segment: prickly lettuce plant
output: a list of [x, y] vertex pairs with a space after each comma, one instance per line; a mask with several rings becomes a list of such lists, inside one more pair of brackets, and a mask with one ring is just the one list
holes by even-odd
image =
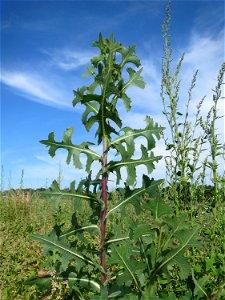
[[[89, 175], [77, 185], [73, 181], [68, 189], [61, 190], [57, 180], [53, 182], [50, 191], [46, 194], [55, 200], [66, 199], [74, 200], [74, 211], [72, 215], [70, 228], [65, 230], [58, 220], [50, 234], [46, 236], [34, 235], [34, 238], [43, 244], [45, 253], [48, 258], [48, 272], [43, 277], [30, 279], [29, 283], [37, 284], [43, 291], [52, 290], [60, 283], [63, 288], [69, 289], [69, 299], [132, 299], [147, 299], [157, 293], [156, 283], [160, 276], [169, 276], [169, 268], [176, 264], [184, 277], [191, 272], [187, 261], [184, 256], [185, 250], [196, 243], [197, 230], [188, 230], [180, 220], [170, 217], [173, 210], [160, 200], [158, 187], [162, 180], [150, 180], [147, 175], [143, 175], [142, 186], [136, 187], [137, 173], [136, 167], [144, 164], [149, 174], [153, 171], [154, 165], [161, 157], [155, 156], [151, 150], [155, 147], [156, 139], [159, 139], [163, 128], [154, 123], [151, 117], [146, 116], [146, 127], [142, 129], [134, 129], [123, 126], [118, 107], [121, 101], [128, 112], [131, 108], [131, 100], [126, 92], [129, 87], [133, 85], [143, 89], [145, 85], [141, 75], [140, 62], [135, 53], [135, 47], [126, 47], [115, 41], [112, 34], [108, 40], [100, 34], [99, 39], [92, 45], [100, 49], [100, 54], [92, 58], [91, 63], [85, 76], [92, 76], [93, 82], [88, 86], [84, 86], [74, 92], [73, 107], [81, 103], [85, 108], [82, 118], [83, 123], [87, 131], [95, 130], [96, 144], [92, 142], [73, 143], [72, 138], [74, 131], [73, 127], [66, 129], [61, 142], [56, 141], [53, 133], [49, 134], [48, 139], [40, 141], [49, 148], [49, 154], [53, 157], [58, 149], [63, 149], [67, 151], [67, 163], [73, 163], [76, 168], [82, 168], [81, 155], [86, 155], [86, 171]], [[123, 189], [119, 186], [116, 190], [117, 195], [116, 202], [108, 188], [109, 176], [113, 173], [116, 178], [115, 188], [122, 180], [121, 168], [126, 168], [127, 176]], [[135, 140], [142, 136], [146, 141], [147, 147], [141, 144], [140, 149], [141, 155], [137, 159]], [[95, 162], [100, 164], [99, 171], [96, 176], [92, 179], [92, 169]], [[115, 160], [108, 160], [111, 152], [116, 153]], [[95, 151], [97, 145], [102, 145], [101, 154]]]
[[[151, 150], [155, 145], [155, 138], [159, 139], [162, 130], [150, 117], [146, 116], [146, 128], [138, 130], [127, 127], [122, 128], [122, 122], [117, 107], [121, 100], [128, 112], [131, 107], [131, 100], [126, 93], [127, 89], [133, 85], [143, 89], [145, 84], [141, 75], [142, 69], [135, 70], [140, 66], [140, 61], [135, 52], [135, 46], [126, 47], [115, 41], [112, 34], [108, 40], [100, 34], [99, 39], [92, 45], [99, 48], [100, 53], [91, 59], [91, 64], [85, 76], [92, 76], [94, 82], [89, 86], [84, 86], [74, 92], [73, 107], [81, 103], [85, 108], [82, 118], [83, 123], [87, 131], [94, 127], [98, 145], [102, 144], [102, 153], [92, 150], [96, 144], [89, 142], [84, 142], [78, 145], [72, 142], [73, 127], [66, 129], [61, 143], [55, 140], [54, 133], [50, 133], [47, 140], [40, 141], [49, 148], [49, 154], [53, 157], [59, 148], [67, 150], [67, 164], [72, 161], [76, 168], [82, 169], [81, 158], [82, 154], [86, 156], [86, 172], [90, 174], [87, 179], [80, 182], [77, 187], [73, 181], [68, 192], [61, 189], [55, 180], [52, 185], [50, 195], [59, 198], [73, 198], [77, 204], [72, 219], [71, 229], [66, 232], [61, 232], [61, 227], [57, 226], [48, 237], [36, 236], [34, 237], [45, 245], [46, 253], [59, 254], [58, 272], [69, 279], [69, 285], [87, 285], [100, 292], [100, 284], [105, 285], [108, 277], [106, 257], [107, 249], [105, 245], [106, 239], [107, 222], [109, 216], [122, 209], [130, 202], [138, 207], [140, 196], [149, 191], [154, 190], [159, 182], [144, 180], [141, 188], [131, 189], [136, 183], [136, 166], [145, 165], [149, 174], [153, 171], [154, 165], [161, 157], [155, 157]], [[121, 171], [122, 166], [127, 169], [127, 179], [124, 189], [119, 190], [122, 194], [121, 201], [109, 210], [108, 205], [108, 175], [113, 172], [117, 178], [117, 184], [122, 180]], [[87, 201], [89, 205], [89, 219], [80, 224], [78, 220], [82, 201]], [[133, 157], [135, 152], [135, 139], [142, 136], [147, 140], [147, 147], [141, 144], [141, 157], [136, 159]], [[91, 178], [91, 172], [92, 164], [96, 161], [100, 163], [100, 169], [95, 179]], [[110, 150], [116, 151], [117, 160], [108, 162], [108, 155]], [[90, 243], [94, 241], [98, 244], [96, 248]], [[127, 80], [122, 77], [125, 71], [126, 73]], [[100, 282], [99, 278], [98, 273], [102, 274]], [[90, 239], [86, 237], [91, 233]]]
[[[191, 229], [184, 214], [179, 217], [176, 217], [172, 208], [162, 200], [155, 196], [154, 198], [149, 198], [141, 204], [145, 214], [135, 220], [129, 220], [129, 234], [119, 243], [115, 238], [115, 242], [111, 241], [111, 253], [109, 259], [110, 264], [116, 264], [118, 268], [115, 273], [112, 281], [117, 288], [117, 292], [123, 294], [126, 290], [126, 295], [121, 295], [121, 299], [178, 299], [176, 293], [176, 289], [170, 281], [174, 273], [178, 276], [180, 280], [187, 280], [191, 273], [191, 267], [185, 254], [188, 248], [195, 246], [199, 247], [200, 245], [198, 238], [198, 228]], [[142, 219], [150, 216], [150, 220], [143, 222]], [[191, 299], [191, 293], [190, 291], [185, 295], [190, 297], [185, 299]], [[162, 287], [168, 287], [164, 291]]]

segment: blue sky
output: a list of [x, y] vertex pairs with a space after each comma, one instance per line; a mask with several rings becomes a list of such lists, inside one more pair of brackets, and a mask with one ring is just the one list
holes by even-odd
[[[162, 49], [163, 43], [161, 32], [161, 27], [165, 14], [166, 1], [1, 1], [1, 8], [1, 163], [4, 169], [3, 177], [5, 189], [10, 185], [16, 188], [19, 184], [22, 168], [24, 172], [24, 186], [36, 188], [49, 184], [57, 176], [60, 163], [63, 170], [63, 182], [65, 186], [74, 179], [78, 180], [86, 175], [84, 171], [76, 170], [71, 166], [65, 166], [65, 152], [61, 152], [53, 159], [48, 155], [47, 150], [38, 140], [47, 138], [48, 133], [54, 131], [57, 139], [61, 140], [63, 132], [69, 126], [75, 126], [74, 142], [78, 143], [92, 138], [85, 132], [80, 120], [82, 110], [72, 108], [73, 90], [87, 83], [81, 76], [85, 71], [90, 59], [98, 49], [91, 47], [92, 42], [98, 39], [99, 31], [107, 38], [112, 31], [116, 40], [121, 42], [125, 45], [136, 45], [137, 54], [140, 58], [143, 66], [143, 74], [146, 85], [145, 90], [132, 89], [130, 93], [133, 100], [133, 109], [128, 115], [122, 110], [124, 124], [137, 128], [143, 126], [146, 114], [150, 115], [162, 126], [166, 125], [162, 110], [160, 95]], [[181, 76], [182, 82], [181, 109], [187, 98], [187, 90], [195, 70], [199, 68], [199, 77], [191, 108], [194, 113], [197, 102], [206, 94], [207, 101], [203, 108], [203, 114], [210, 106], [211, 89], [216, 85], [216, 80], [219, 68], [224, 60], [224, 1], [208, 1], [172, 1], [171, 13], [172, 17], [171, 24], [172, 45], [175, 63], [184, 51], [186, 54]], [[165, 177], [165, 171], [162, 161], [153, 173], [154, 177]], [[156, 155], [165, 155], [165, 148], [161, 140], [156, 146]], [[218, 125], [222, 141], [224, 134], [224, 123], [222, 119]], [[225, 113], [222, 100], [219, 107], [221, 114]]]

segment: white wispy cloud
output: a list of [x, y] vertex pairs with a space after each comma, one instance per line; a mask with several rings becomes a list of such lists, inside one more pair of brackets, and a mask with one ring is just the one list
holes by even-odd
[[30, 100], [37, 102], [47, 105], [56, 106], [63, 106], [67, 107], [70, 104], [65, 100], [69, 98], [65, 90], [61, 89], [57, 82], [53, 83], [50, 79], [45, 77], [44, 74], [33, 73], [32, 71], [25, 72], [17, 71], [3, 71], [0, 78], [1, 82], [11, 88], [16, 92], [23, 95]]
[[[185, 55], [180, 75], [181, 83], [180, 90], [179, 109], [184, 112], [188, 96], [188, 91], [194, 74], [197, 69], [199, 70], [196, 85], [193, 91], [192, 102], [191, 100], [189, 113], [192, 120], [196, 111], [196, 106], [203, 97], [206, 96], [204, 104], [201, 110], [201, 112], [205, 117], [212, 105], [213, 93], [212, 89], [216, 87], [218, 72], [224, 60], [224, 32], [220, 32], [217, 36], [205, 35], [206, 34], [201, 35], [198, 31], [193, 31], [190, 37], [188, 44], [183, 48], [179, 49], [178, 53], [185, 53]], [[161, 83], [161, 65], [156, 63], [158, 60], [153, 57], [148, 59], [145, 58], [142, 62], [143, 66], [143, 74], [146, 84], [146, 88], [143, 90], [136, 88], [131, 88], [129, 94], [133, 100], [133, 103], [135, 114], [125, 117], [130, 122], [136, 115], [138, 122], [134, 122], [139, 124], [142, 115], [144, 115], [143, 111], [147, 114], [149, 114], [157, 118], [158, 123], [164, 126], [165, 124], [165, 116], [163, 116], [162, 111], [163, 107], [160, 95]], [[222, 98], [218, 104], [218, 113], [223, 116], [224, 113], [224, 101]], [[178, 54], [174, 53], [175, 60], [172, 61], [171, 65], [175, 67]], [[220, 118], [220, 129], [222, 120]]]
[[[224, 28], [224, 10], [225, 6], [224, 5], [224, 1], [220, 1], [214, 2], [207, 1], [208, 2], [205, 6], [194, 20], [194, 27], [199, 29], [199, 32], [203, 32], [209, 35], [213, 32], [218, 32], [218, 27]], [[206, 2], [205, 0], [201, 0], [205, 2]]]
[[[199, 100], [205, 95], [211, 95], [211, 89], [215, 87], [219, 70], [224, 60], [224, 33], [222, 30], [216, 37], [214, 36], [201, 34], [197, 31], [193, 31], [187, 44], [182, 49], [178, 49], [178, 51], [173, 53], [173, 60], [170, 66], [174, 66], [183, 52], [185, 55], [180, 75], [181, 83], [181, 87], [180, 91], [181, 95], [181, 104], [184, 105], [188, 95], [188, 91], [193, 75], [197, 69], [199, 70], [197, 79], [197, 83], [194, 92], [194, 104], [196, 105]], [[146, 56], [142, 61], [143, 70], [142, 74], [146, 83], [146, 87], [143, 91], [137, 88], [132, 88], [132, 94], [135, 99], [135, 106], [142, 108], [148, 108], [156, 111], [160, 103], [161, 68], [161, 64], [156, 56]]]
[[183, 66], [183, 70], [182, 74], [184, 83], [190, 82], [194, 72], [198, 69], [198, 77], [196, 87], [194, 91], [195, 93], [195, 102], [196, 104], [197, 98], [201, 99], [205, 95], [211, 97], [213, 89], [217, 83], [217, 78], [219, 70], [221, 66], [224, 61], [224, 31], [221, 31], [214, 39], [211, 35], [206, 36], [202, 36], [197, 32], [193, 32], [189, 44], [184, 52], [186, 53]]
[[[47, 58], [35, 63], [39, 65], [39, 69], [33, 69], [30, 67], [20, 70], [22, 65], [17, 65], [13, 68], [7, 69], [3, 69], [0, 76], [0, 81], [5, 85], [11, 88], [15, 92], [22, 95], [30, 101], [38, 102], [45, 105], [49, 105], [54, 107], [71, 108], [72, 90], [84, 84], [81, 74], [74, 73], [71, 77], [68, 72], [65, 77], [62, 70], [67, 72], [71, 70], [74, 70], [89, 63], [91, 58], [95, 53], [92, 51], [74, 51], [70, 49], [60, 49], [56, 50], [42, 50], [43, 54], [47, 54]], [[55, 67], [59, 68], [55, 73]], [[74, 82], [76, 83], [76, 87], [74, 87]]]
[[67, 71], [74, 70], [89, 63], [91, 58], [96, 54], [92, 49], [92, 51], [82, 50], [77, 50], [66, 48], [62, 49], [42, 49], [42, 53], [43, 53], [48, 56], [49, 61], [49, 65], [58, 67], [60, 69]]
[[[200, 100], [205, 96], [204, 102], [201, 108], [201, 115], [205, 118], [213, 104], [213, 96], [214, 92], [212, 90], [217, 84], [217, 78], [224, 59], [224, 31], [219, 32], [217, 36], [212, 37], [211, 35], [202, 35], [195, 31], [191, 36], [189, 44], [187, 47], [184, 61], [182, 75], [181, 94], [183, 101], [183, 107], [187, 96], [187, 91], [190, 85], [191, 80], [194, 73], [198, 68], [198, 71], [196, 86], [193, 91], [193, 99], [190, 105], [190, 113], [192, 120], [196, 111], [196, 107]], [[220, 140], [223, 144], [224, 140], [225, 128], [224, 118], [219, 118], [216, 123]], [[223, 97], [225, 95], [223, 87], [223, 94], [218, 103], [217, 111], [219, 116], [223, 116], [225, 113], [225, 105]]]

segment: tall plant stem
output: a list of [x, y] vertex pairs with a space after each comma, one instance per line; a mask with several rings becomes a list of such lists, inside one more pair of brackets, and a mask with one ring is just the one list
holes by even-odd
[[103, 209], [101, 214], [101, 218], [100, 223], [101, 221], [100, 230], [100, 263], [102, 267], [104, 272], [103, 273], [102, 272], [101, 279], [103, 285], [107, 279], [107, 274], [106, 257], [106, 253], [104, 247], [105, 238], [106, 226], [107, 203], [107, 176], [106, 172], [107, 158], [107, 139], [105, 136], [103, 139], [103, 157], [102, 176], [102, 195]]

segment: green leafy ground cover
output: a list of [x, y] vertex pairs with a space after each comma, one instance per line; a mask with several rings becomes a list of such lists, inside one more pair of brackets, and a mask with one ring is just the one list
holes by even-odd
[[[42, 272], [45, 268], [46, 261], [42, 253], [40, 245], [32, 239], [30, 234], [34, 232], [41, 234], [49, 231], [57, 220], [66, 224], [71, 217], [71, 209], [74, 203], [66, 201], [61, 202], [62, 211], [59, 211], [52, 202], [45, 198], [41, 197], [39, 193], [34, 193], [28, 197], [24, 197], [22, 191], [4, 193], [1, 195], [0, 208], [1, 213], [0, 234], [1, 239], [0, 256], [1, 261], [0, 270], [0, 280], [1, 300], [16, 299], [20, 300], [29, 299], [77, 299], [75, 296], [71, 296], [68, 290], [62, 284], [58, 284], [52, 291], [44, 296], [40, 294], [34, 286], [29, 286], [24, 284], [25, 280], [38, 275], [42, 276]], [[185, 299], [224, 299], [225, 295], [224, 289], [225, 279], [225, 239], [224, 235], [225, 225], [225, 218], [224, 199], [222, 199], [222, 193], [219, 203], [215, 205], [213, 200], [212, 189], [208, 193], [207, 201], [205, 202], [196, 204], [191, 213], [187, 209], [183, 208], [182, 218], [184, 217], [183, 213], [188, 217], [190, 224], [200, 226], [200, 234], [203, 247], [192, 250], [187, 250], [185, 254], [190, 262], [192, 267], [192, 275], [185, 279], [181, 279], [176, 269], [171, 270], [170, 276], [170, 280], [163, 276], [157, 278], [157, 289], [166, 292], [172, 293], [176, 291], [177, 296], [187, 295]], [[150, 217], [150, 215], [143, 216], [153, 228], [155, 226]], [[133, 215], [132, 207], [128, 207], [126, 212]], [[113, 196], [116, 202], [117, 195], [114, 192]], [[165, 223], [162, 231], [166, 233]], [[133, 234], [138, 235], [138, 225], [137, 230]], [[133, 220], [138, 223], [139, 220]]]

